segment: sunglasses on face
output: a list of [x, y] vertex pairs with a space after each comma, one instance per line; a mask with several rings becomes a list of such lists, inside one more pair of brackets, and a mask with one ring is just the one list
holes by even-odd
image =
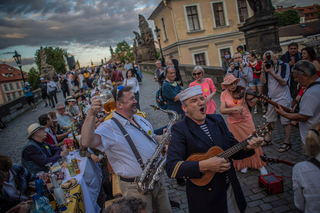
[[116, 98], [115, 102], [117, 102], [118, 98], [118, 95], [119, 91], [120, 91], [125, 87], [121, 85], [117, 87]]
[[64, 110], [65, 108], [66, 107], [57, 109], [58, 110]]
[[193, 73], [193, 76], [195, 76], [199, 75], [199, 77], [202, 73], [203, 72], [199, 72], [197, 73]]

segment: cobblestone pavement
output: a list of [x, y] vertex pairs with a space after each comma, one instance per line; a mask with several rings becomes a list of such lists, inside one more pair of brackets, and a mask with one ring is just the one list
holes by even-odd
[[[281, 176], [286, 176], [284, 184], [284, 192], [270, 196], [257, 188], [258, 177], [261, 173], [257, 170], [253, 170], [249, 169], [245, 174], [237, 172], [248, 206], [246, 211], [247, 213], [260, 212], [270, 213], [291, 212], [300, 212], [295, 207], [293, 200], [292, 179], [291, 181], [292, 167], [281, 164], [266, 165], [268, 172]], [[44, 102], [38, 103], [38, 111], [34, 112], [28, 111], [9, 123], [7, 128], [0, 132], [0, 154], [5, 154], [10, 156], [15, 163], [20, 163], [20, 153], [22, 148], [27, 141], [27, 127], [31, 124], [37, 122], [37, 118], [42, 114], [52, 110], [49, 108], [44, 108]], [[284, 129], [279, 122], [276, 122], [272, 138], [272, 145], [268, 146], [262, 148], [264, 153], [269, 156], [278, 157], [296, 163], [305, 160], [306, 156], [302, 154], [303, 148], [298, 129], [292, 128], [291, 140], [292, 148], [288, 151], [284, 153], [279, 153], [278, 149], [284, 141], [285, 137], [284, 133]], [[155, 95], [159, 85], [153, 81], [153, 75], [147, 73], [143, 73], [144, 78], [140, 90], [140, 102], [141, 110], [147, 113], [147, 119], [153, 125], [154, 129], [160, 128], [169, 122], [168, 116], [162, 112], [153, 110], [149, 105], [155, 103]], [[186, 193], [186, 188], [178, 185], [175, 179], [170, 179], [165, 175], [169, 198], [180, 203], [180, 208], [172, 211], [177, 213], [188, 212]], [[253, 116], [254, 122], [256, 126], [262, 126], [266, 121], [261, 111], [258, 114]], [[220, 95], [216, 93], [214, 100], [218, 106], [218, 114], [220, 103]], [[62, 93], [57, 93], [59, 101], [63, 100]]]

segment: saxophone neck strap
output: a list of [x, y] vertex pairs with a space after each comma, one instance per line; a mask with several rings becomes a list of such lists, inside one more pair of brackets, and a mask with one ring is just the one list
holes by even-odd
[[131, 138], [127, 132], [121, 124], [116, 118], [112, 117], [111, 119], [115, 122], [121, 131], [128, 143], [136, 158], [142, 170], [144, 169], [144, 166], [143, 161], [140, 154], [139, 153]]

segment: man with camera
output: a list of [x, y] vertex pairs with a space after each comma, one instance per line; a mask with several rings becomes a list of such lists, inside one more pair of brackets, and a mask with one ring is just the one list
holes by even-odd
[[[263, 61], [261, 74], [260, 79], [262, 84], [268, 83], [268, 89], [269, 97], [275, 102], [279, 104], [288, 108], [291, 108], [291, 103], [292, 99], [290, 94], [290, 90], [288, 86], [288, 81], [290, 77], [290, 68], [288, 64], [280, 61], [276, 60], [274, 53], [271, 51], [267, 51], [263, 56]], [[282, 147], [279, 148], [279, 152], [284, 152], [290, 149], [291, 145], [290, 144], [290, 139], [291, 129], [290, 120], [284, 117], [280, 116], [280, 120], [282, 125], [284, 126], [285, 132], [286, 137]], [[273, 128], [274, 122], [276, 122], [278, 117], [278, 113], [276, 111], [274, 106], [269, 104], [268, 109], [266, 115], [267, 122], [271, 124]], [[271, 134], [267, 134], [262, 145], [267, 145], [271, 144]]]
[[242, 63], [243, 61], [243, 57], [241, 53], [235, 53], [233, 57], [234, 58], [233, 61], [227, 71], [226, 76], [230, 74], [233, 74], [236, 78], [240, 78], [240, 83], [239, 81], [238, 85], [246, 88], [249, 89], [249, 81], [250, 83], [253, 79], [253, 73], [251, 68]]

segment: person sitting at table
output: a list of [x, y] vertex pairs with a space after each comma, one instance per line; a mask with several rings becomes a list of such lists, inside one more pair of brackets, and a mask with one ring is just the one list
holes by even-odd
[[63, 142], [59, 142], [59, 139], [56, 134], [53, 130], [52, 128], [53, 126], [53, 119], [47, 114], [43, 114], [38, 117], [39, 124], [47, 128], [45, 128], [46, 135], [46, 139], [43, 141], [54, 146], [61, 146], [65, 144]]
[[72, 119], [72, 115], [70, 113], [66, 112], [66, 109], [65, 104], [64, 104], [60, 102], [56, 104], [57, 116], [58, 124], [60, 124], [61, 128], [64, 129], [68, 129], [71, 125]]
[[60, 125], [58, 123], [56, 112], [52, 111], [51, 111], [47, 113], [53, 120], [52, 130], [56, 135], [59, 141], [59, 142], [63, 141], [63, 139], [67, 138], [70, 133], [71, 133], [71, 129], [66, 130], [62, 130]]
[[27, 143], [23, 148], [21, 152], [21, 161], [23, 166], [34, 174], [35, 174], [41, 171], [47, 172], [48, 168], [44, 165], [51, 162], [54, 163], [58, 161], [59, 159], [68, 155], [68, 150], [63, 150], [59, 147], [54, 146], [43, 141], [47, 138], [46, 137], [47, 133], [45, 131], [45, 127], [37, 123], [29, 125], [28, 132], [29, 136], [28, 137], [29, 141]]
[[[73, 96], [68, 96], [66, 99], [65, 103], [66, 107], [66, 112], [70, 113], [73, 116], [71, 117], [75, 117], [79, 115], [80, 113], [76, 112], [78, 111], [80, 112], [78, 106], [76, 104], [77, 101], [76, 100]], [[75, 108], [77, 107], [78, 109]]]
[[5, 155], [0, 155], [0, 173], [1, 171], [0, 178], [0, 200], [2, 204], [7, 203], [4, 205], [0, 205], [0, 212], [5, 212], [9, 209], [11, 210], [8, 212], [18, 212], [20, 208], [18, 204], [15, 208], [11, 208], [21, 201], [28, 201], [30, 194], [28, 190], [28, 186], [30, 182], [34, 181], [35, 177], [32, 173], [22, 166], [18, 164], [13, 164], [11, 159]]

